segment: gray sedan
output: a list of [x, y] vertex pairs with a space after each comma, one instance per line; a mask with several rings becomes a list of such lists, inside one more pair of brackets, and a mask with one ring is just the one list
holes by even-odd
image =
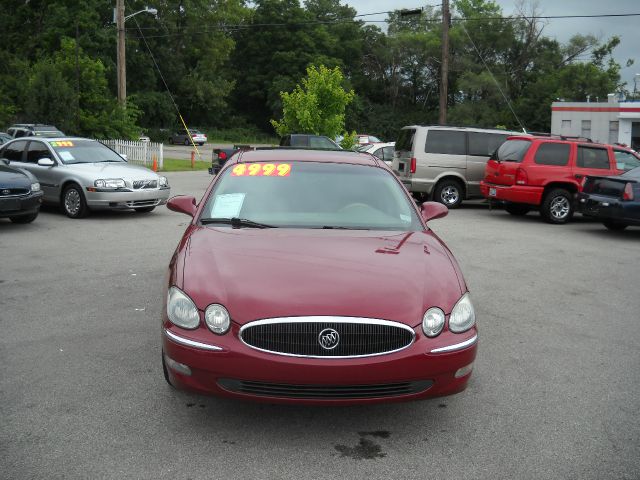
[[167, 179], [144, 167], [130, 164], [116, 152], [97, 141], [83, 138], [66, 137], [62, 138], [38, 138], [30, 137], [26, 139], [17, 139], [4, 144], [0, 149], [0, 158], [8, 159], [11, 165], [31, 172], [38, 180], [44, 193], [43, 201], [47, 203], [60, 204], [68, 217], [80, 218], [86, 215], [89, 210], [106, 209], [131, 209], [143, 213], [150, 212], [158, 205], [164, 204], [170, 195], [170, 189]]

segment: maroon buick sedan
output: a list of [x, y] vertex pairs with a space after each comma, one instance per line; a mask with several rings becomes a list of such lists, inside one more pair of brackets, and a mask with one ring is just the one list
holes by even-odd
[[426, 201], [419, 210], [403, 186], [382, 161], [366, 153], [288, 149], [270, 149], [238, 153], [218, 173], [199, 204], [193, 197], [182, 196], [171, 199], [167, 207], [193, 217], [169, 264], [162, 318], [162, 359], [165, 378], [172, 386], [202, 393], [281, 403], [346, 404], [413, 400], [456, 393], [466, 389], [476, 354], [478, 336], [474, 308], [456, 260], [444, 244], [425, 223], [448, 214], [443, 205]]

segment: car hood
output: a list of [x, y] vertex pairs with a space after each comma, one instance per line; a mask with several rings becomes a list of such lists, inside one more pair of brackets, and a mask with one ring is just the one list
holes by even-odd
[[102, 178], [120, 178], [132, 180], [150, 180], [157, 179], [158, 175], [151, 170], [145, 167], [122, 162], [100, 162], [96, 163], [88, 163], [66, 164], [68, 169], [84, 176], [88, 176], [95, 179]]
[[1, 164], [0, 165], [0, 189], [11, 188], [30, 188], [32, 181], [28, 174], [20, 170]]
[[233, 320], [240, 325], [257, 319], [292, 316], [333, 315], [383, 319], [397, 321], [413, 326], [419, 325], [426, 308], [437, 305], [448, 313], [462, 294], [462, 280], [458, 278], [450, 253], [432, 232], [397, 232], [287, 229], [239, 229], [194, 226], [180, 250], [182, 274], [175, 272], [176, 282], [193, 300], [202, 311], [211, 303], [221, 303], [228, 309]]

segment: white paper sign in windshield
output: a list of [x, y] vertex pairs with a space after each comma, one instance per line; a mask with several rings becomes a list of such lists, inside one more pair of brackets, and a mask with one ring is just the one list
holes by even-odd
[[231, 194], [227, 194], [217, 195], [212, 208], [211, 217], [214, 218], [233, 218], [239, 216], [245, 197], [245, 193], [235, 193]]

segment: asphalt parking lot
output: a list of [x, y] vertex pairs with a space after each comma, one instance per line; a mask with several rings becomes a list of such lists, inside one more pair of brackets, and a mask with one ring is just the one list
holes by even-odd
[[[3, 366], [0, 378], [0, 477], [11, 479], [36, 478], [174, 478], [327, 479], [331, 478], [570, 479], [639, 479], [640, 472], [640, 227], [611, 233], [600, 224], [579, 218], [567, 226], [545, 225], [535, 213], [519, 219], [474, 201], [431, 225], [456, 255], [472, 291], [480, 329], [479, 351], [469, 388], [459, 395], [420, 402], [360, 407], [322, 408], [246, 403], [198, 396], [172, 390], [164, 381], [160, 363], [161, 285], [168, 261], [189, 219], [162, 207], [147, 215], [125, 212], [95, 214], [83, 220], [70, 220], [54, 209], [46, 208], [32, 225], [16, 225], [0, 218], [0, 356]], [[173, 193], [201, 195], [211, 177], [205, 172], [168, 173]]]

